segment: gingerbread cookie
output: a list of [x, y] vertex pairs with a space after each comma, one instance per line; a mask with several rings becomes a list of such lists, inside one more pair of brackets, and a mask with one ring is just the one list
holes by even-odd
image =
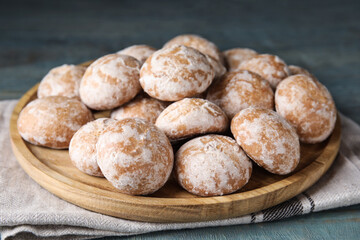
[[189, 47], [191, 47], [199, 51], [204, 54], [209, 56], [220, 62], [220, 63], [224, 65], [225, 64], [224, 59], [221, 52], [220, 51], [214, 43], [198, 35], [190, 34], [183, 34], [185, 35], [180, 35], [175, 37], [167, 42], [164, 46], [164, 48], [170, 47], [176, 45], [183, 45]]
[[127, 55], [136, 58], [143, 66], [143, 64], [149, 56], [151, 56], [156, 50], [156, 49], [150, 46], [146, 45], [133, 45], [129, 47], [128, 47], [117, 52], [118, 54]]
[[156, 121], [156, 126], [160, 128], [171, 140], [178, 140], [201, 134], [224, 132], [228, 126], [228, 119], [225, 113], [218, 106], [211, 102], [203, 99], [195, 98], [187, 98], [170, 105], [161, 113]]
[[294, 171], [300, 160], [300, 145], [299, 138], [294, 128], [282, 117], [274, 111], [267, 109], [249, 107], [241, 111], [232, 119], [231, 126], [231, 130], [237, 142], [251, 159], [255, 161], [259, 166], [264, 168], [271, 173], [283, 175]]
[[175, 169], [175, 173], [178, 183], [186, 190], [194, 194], [202, 196], [214, 196], [232, 193], [240, 189], [249, 181], [252, 171], [252, 163], [237, 143], [230, 137], [218, 135], [206, 135], [191, 140], [180, 147], [176, 154]]
[[117, 54], [109, 54], [98, 59], [87, 68], [80, 85], [80, 96], [82, 101], [90, 108], [97, 110], [108, 110], [119, 106], [127, 102], [136, 96], [136, 95], [141, 89], [139, 82], [139, 76], [140, 64], [138, 60], [130, 56]]
[[270, 86], [270, 84], [259, 75], [250, 71], [242, 70], [229, 72], [221, 79], [210, 86], [207, 95], [208, 100], [218, 105], [227, 115], [230, 119], [241, 110], [250, 106], [257, 107], [261, 107], [270, 109], [274, 109], [274, 93]]
[[107, 126], [116, 120], [105, 118], [101, 118], [94, 121], [89, 122], [80, 128], [74, 135], [71, 140], [69, 147], [69, 154], [71, 161], [76, 168], [85, 173], [93, 176], [104, 177], [97, 163], [96, 150], [96, 145], [98, 138]]
[[140, 118], [148, 121], [154, 124], [157, 118], [160, 114], [165, 108], [165, 104], [164, 104], [160, 101], [153, 98], [139, 96], [134, 99], [128, 103], [112, 111], [111, 116], [111, 118], [119, 120], [126, 118]]
[[259, 54], [257, 52], [251, 49], [245, 48], [233, 48], [235, 49], [230, 49], [223, 52], [227, 66], [229, 71], [236, 71], [240, 69], [240, 67], [241, 63], [254, 57]]
[[291, 123], [296, 129], [301, 141], [308, 143], [316, 143], [325, 140], [332, 132], [335, 126], [337, 115], [335, 104], [329, 92], [326, 87], [316, 80], [306, 75], [300, 74], [298, 75], [294, 75], [287, 78], [279, 84], [275, 94], [275, 103], [277, 112]]
[[254, 57], [241, 63], [240, 68], [242, 70], [248, 70], [257, 73], [270, 83], [271, 86], [274, 90], [279, 83], [279, 82], [291, 74], [285, 62], [277, 56], [273, 55], [266, 54], [262, 54]]
[[64, 149], [69, 147], [70, 140], [78, 129], [85, 124], [93, 119], [92, 113], [87, 109], [85, 105], [75, 98], [71, 98], [60, 96], [51, 96], [32, 101], [21, 111], [17, 123], [18, 130], [23, 139], [33, 144], [58, 149]]
[[123, 193], [134, 195], [144, 195], [152, 193], [158, 190], [165, 184], [169, 177], [173, 167], [174, 156], [172, 147], [166, 135], [151, 123], [141, 119], [135, 118], [128, 118], [111, 123], [100, 136], [97, 143], [97, 159], [99, 167], [107, 180], [116, 188]]
[[141, 68], [141, 73], [140, 82], [145, 92], [149, 94], [150, 96], [163, 101], [176, 101], [187, 97], [191, 97], [197, 94], [204, 92], [211, 83], [214, 77], [214, 71], [205, 56], [195, 49], [180, 45], [174, 46], [159, 50], [149, 57]]
[[38, 88], [37, 94], [38, 98], [43, 98], [49, 96], [57, 96], [74, 97], [80, 99], [79, 90], [80, 82], [85, 72], [86, 68], [82, 66], [68, 65], [67, 64], [51, 69], [47, 75], [42, 79]]

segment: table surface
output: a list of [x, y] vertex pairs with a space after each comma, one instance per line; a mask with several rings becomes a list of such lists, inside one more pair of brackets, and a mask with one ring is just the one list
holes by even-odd
[[[302, 66], [314, 74], [331, 92], [340, 111], [360, 124], [360, 1], [315, 1], [311, 0], [301, 1], [205, 1], [201, 0], [169, 1], [56, 1], [0, 1], [0, 99], [17, 99], [43, 77], [51, 68], [67, 63], [76, 64], [114, 52], [133, 44], [147, 44], [159, 48], [169, 39], [181, 33], [197, 33], [216, 43], [221, 50], [237, 47], [245, 47], [252, 48], [262, 53], [270, 53], [278, 55], [288, 63]], [[130, 237], [128, 239], [205, 239], [230, 238], [253, 239], [358, 239], [360, 232], [360, 205], [356, 205], [267, 223], [198, 229], [159, 232]]]

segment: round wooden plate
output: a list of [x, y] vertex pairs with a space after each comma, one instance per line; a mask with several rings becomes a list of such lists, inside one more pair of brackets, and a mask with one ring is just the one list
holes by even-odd
[[[32, 178], [43, 187], [60, 198], [91, 211], [122, 218], [141, 221], [156, 222], [180, 222], [203, 221], [236, 217], [265, 209], [285, 201], [304, 191], [312, 185], [329, 169], [339, 150], [341, 130], [339, 117], [334, 131], [328, 139], [322, 143], [311, 145], [301, 144], [301, 162], [294, 173], [283, 176], [271, 174], [253, 164], [253, 174], [248, 184], [238, 192], [226, 196], [210, 197], [199, 197], [191, 194], [182, 189], [173, 179], [169, 180], [166, 185], [154, 194], [147, 196], [131, 196], [117, 192], [115, 188], [104, 178], [93, 177], [80, 172], [71, 164], [67, 150], [57, 150], [36, 146], [25, 142], [18, 133], [17, 126], [17, 120], [20, 112], [26, 104], [35, 99], [38, 86], [37, 84], [23, 96], [16, 106], [11, 117], [10, 132], [13, 151], [22, 167], [27, 173]], [[95, 117], [104, 116], [109, 112], [95, 113]]]

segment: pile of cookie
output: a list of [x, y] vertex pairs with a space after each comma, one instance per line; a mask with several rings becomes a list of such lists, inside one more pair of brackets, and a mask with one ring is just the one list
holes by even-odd
[[[151, 194], [161, 188], [168, 180], [172, 172], [180, 186], [189, 192], [201, 196], [213, 196], [227, 194], [237, 191], [249, 181], [252, 171], [252, 162], [274, 174], [286, 175], [294, 171], [300, 160], [300, 142], [311, 144], [324, 141], [334, 129], [337, 115], [335, 104], [328, 90], [309, 71], [297, 66], [289, 66], [276, 55], [260, 54], [248, 48], [237, 48], [221, 52], [213, 42], [196, 35], [180, 35], [167, 42], [160, 51], [146, 45], [135, 45], [97, 59], [89, 67], [65, 65], [52, 69], [42, 80], [38, 88], [38, 99], [31, 102], [22, 110], [18, 119], [18, 129], [23, 139], [33, 144], [56, 149], [69, 149], [70, 158], [75, 167], [89, 175], [106, 178], [120, 192], [133, 195]], [[111, 110], [111, 118], [101, 118], [94, 120], [94, 111]], [[181, 145], [175, 154], [174, 145]]]

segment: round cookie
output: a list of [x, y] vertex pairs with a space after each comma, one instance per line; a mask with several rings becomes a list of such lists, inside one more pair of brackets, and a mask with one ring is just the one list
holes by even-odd
[[146, 45], [133, 45], [116, 52], [119, 54], [121, 54], [131, 56], [135, 58], [143, 65], [143, 64], [149, 56], [151, 56], [156, 50], [156, 49], [150, 46]]
[[252, 164], [250, 160], [235, 141], [230, 137], [218, 135], [206, 135], [191, 140], [180, 147], [176, 154], [175, 169], [175, 175], [179, 184], [190, 193], [202, 196], [214, 196], [228, 194], [236, 191], [243, 187], [249, 180], [252, 172]]
[[317, 143], [326, 139], [332, 132], [335, 126], [337, 116], [337, 112], [335, 104], [328, 90], [321, 83], [306, 75], [300, 74], [288, 77], [279, 84], [275, 94], [275, 99], [276, 111], [294, 126], [296, 129], [301, 141], [307, 143]]
[[157, 118], [160, 114], [165, 108], [165, 104], [157, 100], [156, 99], [139, 96], [134, 99], [126, 104], [112, 111], [111, 116], [111, 118], [118, 120], [124, 119], [127, 118], [140, 118], [148, 121], [154, 124]]
[[223, 52], [224, 57], [228, 67], [228, 71], [236, 71], [240, 69], [240, 66], [243, 61], [248, 60], [254, 57], [259, 54], [257, 52], [251, 49], [245, 48], [232, 48], [234, 49], [230, 49]]
[[237, 142], [251, 159], [253, 160], [261, 167], [272, 173], [282, 175], [290, 173], [295, 169], [299, 162], [300, 158], [300, 147], [299, 138], [294, 128], [282, 117], [274, 111], [267, 109], [255, 108], [251, 107], [241, 111], [232, 119], [231, 126], [231, 130]]
[[224, 75], [226, 72], [226, 68], [217, 60], [216, 60], [213, 58], [207, 55], [205, 55], [210, 64], [213, 69], [215, 74], [215, 78], [217, 79]]
[[176, 101], [187, 97], [191, 97], [197, 94], [204, 92], [211, 83], [214, 77], [214, 71], [205, 56], [195, 49], [180, 45], [170, 47], [159, 50], [149, 57], [141, 68], [141, 72], [140, 83], [146, 93], [147, 93], [152, 97], [165, 101]]
[[51, 96], [46, 98], [37, 99], [29, 103], [20, 113], [17, 123], [18, 130], [23, 139], [33, 144], [58, 149], [64, 149], [69, 147], [70, 140], [78, 129], [85, 124], [93, 119], [92, 113], [87, 109], [85, 105], [75, 98], [71, 98], [60, 96]]
[[156, 121], [156, 126], [160, 128], [171, 140], [178, 140], [201, 134], [223, 132], [228, 128], [228, 119], [225, 113], [218, 106], [211, 102], [203, 99], [195, 98], [187, 98], [170, 105], [160, 114]]
[[229, 119], [230, 119], [241, 110], [251, 106], [272, 109], [274, 108], [274, 93], [270, 86], [270, 84], [259, 75], [255, 73], [245, 70], [239, 70], [237, 71], [229, 72], [221, 79], [210, 86], [207, 95], [207, 99], [220, 107], [227, 115]]
[[69, 149], [69, 154], [71, 161], [76, 168], [85, 173], [93, 176], [104, 177], [97, 163], [96, 150], [96, 144], [99, 136], [109, 124], [115, 121], [115, 120], [107, 118], [101, 118], [94, 121], [89, 122], [83, 126], [75, 133], [70, 142]]
[[151, 123], [141, 119], [133, 118], [128, 118], [110, 124], [100, 136], [97, 143], [97, 159], [99, 167], [107, 180], [116, 188], [121, 192], [132, 195], [144, 195], [152, 193], [161, 188], [167, 181], [172, 171], [174, 159], [173, 150], [171, 145], [166, 135]]
[[190, 34], [186, 34], [182, 35], [179, 35], [168, 41], [163, 47], [165, 48], [170, 47], [176, 45], [182, 45], [193, 48], [199, 51], [204, 54], [209, 56], [220, 62], [220, 63], [224, 65], [225, 64], [224, 59], [221, 52], [220, 51], [214, 43], [198, 35]]
[[262, 54], [254, 57], [248, 60], [243, 61], [240, 66], [240, 70], [248, 70], [257, 73], [270, 83], [271, 86], [274, 90], [279, 83], [279, 82], [285, 78], [290, 74], [289, 70], [285, 62], [277, 56], [273, 55], [266, 54]]
[[56, 96], [75, 97], [80, 99], [79, 90], [80, 82], [84, 74], [86, 67], [82, 66], [68, 65], [67, 64], [51, 69], [40, 82], [37, 93], [38, 98], [43, 98], [49, 96]]
[[290, 72], [290, 76], [291, 75], [303, 74], [315, 79], [316, 80], [317, 80], [315, 76], [305, 69], [301, 67], [293, 65], [289, 65], [288, 67]]
[[80, 96], [82, 101], [90, 108], [97, 110], [106, 110], [115, 108], [131, 100], [141, 89], [139, 82], [139, 76], [140, 64], [138, 60], [130, 56], [117, 54], [109, 54], [98, 59], [88, 67], [82, 79], [80, 86]]

